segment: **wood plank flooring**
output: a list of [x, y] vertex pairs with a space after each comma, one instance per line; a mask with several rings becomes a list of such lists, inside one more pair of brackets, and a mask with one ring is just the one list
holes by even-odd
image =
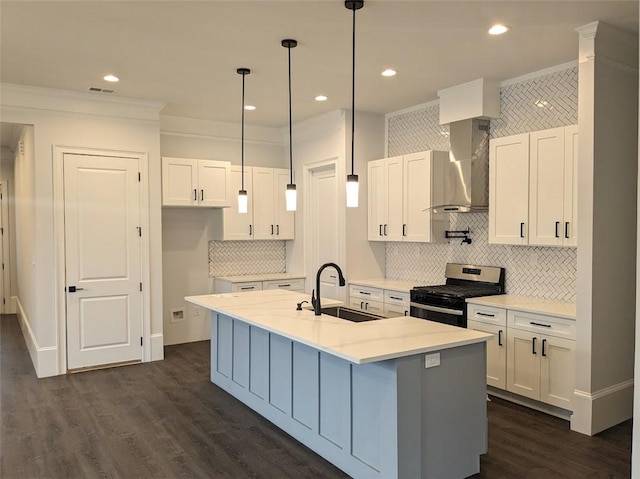
[[[257, 478], [274, 479], [297, 478], [348, 478], [345, 474], [209, 382], [209, 341], [166, 347], [164, 361], [41, 379], [36, 378], [16, 317], [6, 314], [0, 318], [0, 475], [3, 479], [34, 478]], [[631, 420], [591, 438], [569, 431], [568, 422], [495, 398], [489, 404], [489, 451], [481, 460], [481, 472], [473, 478], [630, 478]]]

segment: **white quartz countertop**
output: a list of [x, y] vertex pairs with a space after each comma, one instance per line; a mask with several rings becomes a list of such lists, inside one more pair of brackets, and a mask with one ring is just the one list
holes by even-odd
[[415, 282], [407, 281], [394, 280], [384, 279], [363, 279], [361, 280], [350, 280], [349, 283], [351, 285], [356, 285], [372, 287], [389, 290], [407, 292], [409, 292], [413, 287], [421, 285]]
[[576, 319], [576, 305], [572, 302], [562, 302], [540, 298], [508, 295], [500, 295], [470, 298], [466, 299], [467, 303], [496, 307], [533, 313], [549, 315], [574, 320]]
[[[194, 296], [186, 297], [187, 301], [227, 315], [309, 346], [355, 363], [366, 363], [398, 358], [492, 340], [492, 335], [475, 331], [405, 316], [356, 323], [326, 315], [315, 316], [312, 310], [296, 311], [296, 303], [309, 299], [309, 295], [286, 290], [266, 290], [249, 292]], [[341, 303], [333, 300], [322, 299], [322, 307]]]
[[264, 274], [246, 275], [224, 276], [216, 276], [216, 280], [217, 279], [234, 283], [241, 282], [254, 282], [259, 281], [280, 280], [295, 279], [306, 278], [305, 274], [301, 273], [266, 273]]

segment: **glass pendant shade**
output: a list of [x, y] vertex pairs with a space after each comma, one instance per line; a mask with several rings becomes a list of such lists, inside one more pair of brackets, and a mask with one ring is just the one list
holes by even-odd
[[297, 193], [295, 184], [288, 184], [286, 187], [286, 211], [296, 211], [297, 205]]
[[247, 191], [245, 190], [240, 190], [238, 194], [238, 212], [241, 213], [247, 213], [248, 211], [248, 200]]
[[358, 175], [352, 174], [347, 175], [346, 189], [346, 207], [358, 207], [359, 190]]

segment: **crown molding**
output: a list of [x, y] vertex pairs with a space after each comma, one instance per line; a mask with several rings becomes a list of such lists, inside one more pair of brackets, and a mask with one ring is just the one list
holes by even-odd
[[165, 103], [120, 97], [105, 97], [95, 93], [69, 91], [7, 83], [0, 83], [0, 104], [4, 107], [9, 107], [38, 110], [66, 112], [70, 113], [141, 120], [158, 121], [160, 110], [165, 107]]

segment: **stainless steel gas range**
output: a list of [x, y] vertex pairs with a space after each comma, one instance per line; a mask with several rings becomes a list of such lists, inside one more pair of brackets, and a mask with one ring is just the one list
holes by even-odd
[[414, 287], [410, 293], [410, 316], [467, 328], [467, 315], [466, 298], [503, 294], [505, 290], [505, 270], [501, 267], [497, 267], [448, 263], [445, 271], [446, 283], [442, 285]]

